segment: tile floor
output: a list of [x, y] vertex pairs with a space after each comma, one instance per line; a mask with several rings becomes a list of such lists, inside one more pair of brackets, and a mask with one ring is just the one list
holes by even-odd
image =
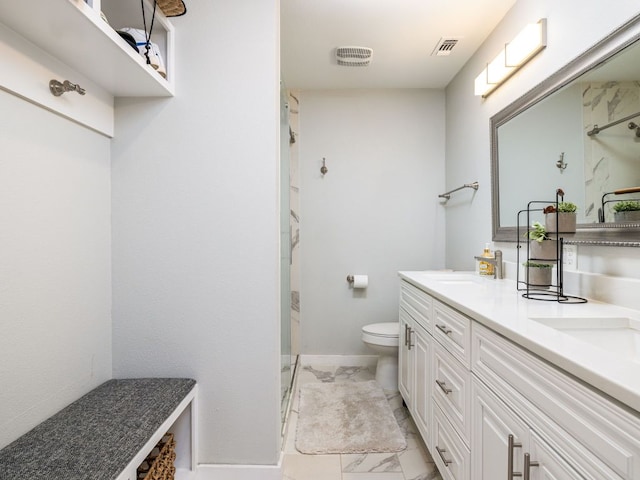
[[409, 445], [406, 450], [396, 453], [313, 455], [302, 454], [295, 449], [295, 438], [298, 410], [298, 394], [300, 385], [311, 382], [336, 382], [365, 381], [374, 379], [373, 371], [366, 367], [305, 366], [301, 366], [297, 370], [291, 411], [289, 415], [284, 447], [283, 480], [442, 480], [438, 471], [418, 432], [416, 427], [407, 410], [403, 405], [400, 394], [387, 392], [387, 398]]

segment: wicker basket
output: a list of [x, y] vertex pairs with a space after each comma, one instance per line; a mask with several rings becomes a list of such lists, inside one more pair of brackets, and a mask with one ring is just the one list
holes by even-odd
[[163, 12], [167, 17], [172, 17], [184, 15], [186, 12], [186, 6], [182, 0], [157, 0], [157, 5]]
[[141, 465], [137, 468], [137, 480], [174, 480], [175, 474], [175, 469], [174, 462], [176, 457], [175, 450], [175, 442], [173, 434], [167, 433], [156, 446]]

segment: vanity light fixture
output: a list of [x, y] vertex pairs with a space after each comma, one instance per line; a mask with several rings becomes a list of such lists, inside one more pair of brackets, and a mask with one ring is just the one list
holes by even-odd
[[504, 48], [486, 67], [475, 80], [475, 95], [485, 98], [504, 82], [520, 68], [538, 53], [546, 47], [546, 17], [537, 22], [526, 26], [512, 41], [506, 44]]

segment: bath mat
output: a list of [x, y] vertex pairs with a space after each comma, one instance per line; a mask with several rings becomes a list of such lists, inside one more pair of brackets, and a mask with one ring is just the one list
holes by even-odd
[[381, 387], [374, 381], [360, 382], [332, 383], [316, 383], [303, 385], [300, 390], [300, 400], [295, 445], [298, 451], [307, 454], [334, 454], [395, 452], [404, 450], [407, 444]]

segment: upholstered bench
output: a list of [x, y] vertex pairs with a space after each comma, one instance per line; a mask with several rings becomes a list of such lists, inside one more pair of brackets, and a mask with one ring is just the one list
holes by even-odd
[[190, 379], [172, 378], [133, 379], [109, 380], [31, 430], [0, 451], [0, 479], [15, 480], [135, 480], [137, 467], [180, 415], [196, 398], [196, 382]]

